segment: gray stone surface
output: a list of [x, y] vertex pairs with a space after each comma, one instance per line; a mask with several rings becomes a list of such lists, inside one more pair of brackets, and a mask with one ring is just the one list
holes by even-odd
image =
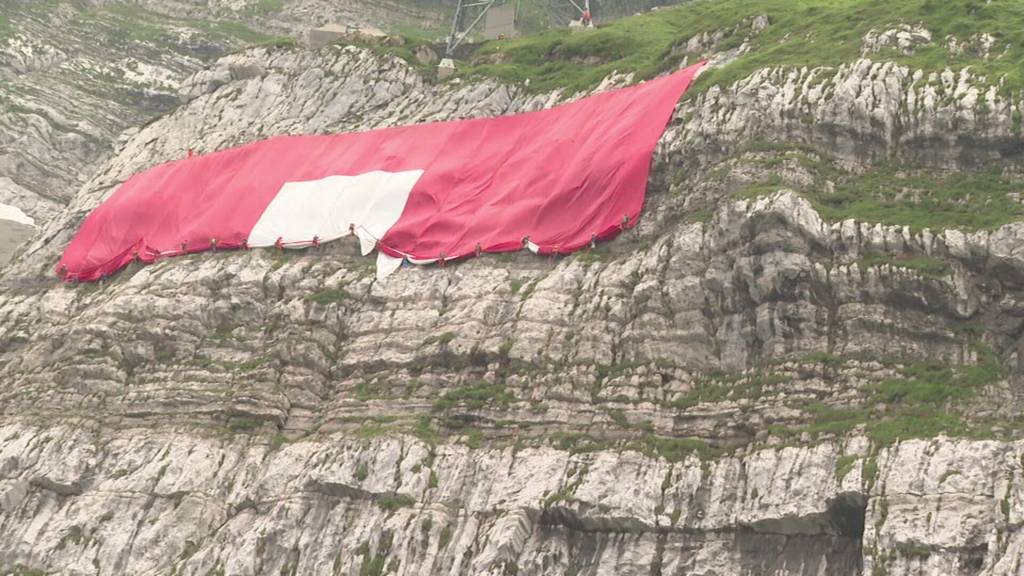
[[[1021, 103], [990, 91], [968, 74], [925, 77], [909, 69], [863, 60], [829, 70], [763, 70], [735, 84], [690, 97], [681, 104], [657, 151], [641, 226], [592, 251], [552, 261], [525, 254], [486, 256], [453, 266], [403, 269], [385, 283], [375, 281], [371, 263], [347, 240], [298, 254], [260, 250], [195, 255], [128, 270], [102, 285], [58, 286], [51, 269], [82, 218], [131, 173], [195, 150], [202, 153], [277, 134], [341, 131], [538, 109], [560, 99], [494, 83], [430, 84], [404, 63], [353, 47], [316, 51], [256, 49], [225, 57], [180, 85], [186, 105], [156, 122], [126, 133], [117, 155], [98, 170], [0, 279], [0, 408], [0, 567], [20, 566], [64, 574], [705, 574], [1020, 574], [1023, 444], [1009, 433], [996, 440], [939, 437], [875, 445], [861, 433], [789, 436], [768, 431], [798, 429], [812, 420], [809, 405], [851, 406], [900, 367], [885, 358], [941, 359], [970, 366], [978, 361], [972, 338], [979, 337], [1002, 357], [1007, 374], [962, 401], [972, 417], [1009, 421], [1020, 412], [1019, 366], [1024, 260], [1021, 223], [975, 234], [824, 220], [792, 187], [809, 177], [798, 165], [779, 164], [780, 189], [752, 199], [735, 199], [715, 171], [741, 179], [758, 169], [744, 145], [754, 140], [815, 144], [856, 169], [895, 155], [939, 168], [997, 162], [1014, 171], [1020, 158], [994, 158], [991, 151], [1014, 138], [1012, 120]], [[948, 273], [930, 276], [895, 264], [865, 265], [865, 253], [930, 255], [949, 264]], [[682, 402], [717, 373], [733, 374], [732, 386], [757, 392]], [[721, 450], [701, 459], [700, 439]], [[816, 352], [844, 358], [834, 363], [814, 360]]]

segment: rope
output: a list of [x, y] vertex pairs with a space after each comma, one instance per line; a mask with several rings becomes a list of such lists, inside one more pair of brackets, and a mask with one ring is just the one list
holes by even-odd
[[[404, 261], [410, 262], [416, 259], [413, 255], [394, 248], [383, 243], [381, 239], [364, 226], [352, 223], [349, 227], [349, 235], [356, 235], [357, 229], [375, 242], [376, 249], [387, 248], [386, 254], [395, 253], [400, 254]], [[320, 237], [315, 235], [311, 240], [285, 241], [279, 236], [273, 245], [278, 249], [307, 246], [320, 247], [322, 243]], [[188, 240], [181, 241], [179, 250], [161, 251], [147, 248], [147, 252], [151, 254], [154, 260], [165, 257], [188, 254]], [[216, 251], [218, 247], [231, 249], [236, 248], [246, 250], [250, 248], [247, 238], [243, 239], [237, 244], [223, 244], [215, 238], [210, 238], [211, 250]], [[82, 274], [71, 273], [63, 264], [58, 273], [59, 277], [66, 282], [78, 282]], [[553, 260], [556, 255], [561, 255], [561, 244], [553, 246], [549, 254]], [[627, 229], [631, 218], [624, 214], [620, 226], [621, 231]], [[441, 252], [436, 260], [443, 268], [448, 258], [446, 253]], [[479, 242], [475, 244], [474, 251], [475, 256], [480, 256], [485, 252]], [[132, 255], [133, 261], [137, 262], [143, 260], [139, 250], [133, 250]], [[592, 233], [589, 248], [596, 248], [597, 235]], [[521, 241], [524, 248], [530, 244], [530, 236], [524, 236]], [[539, 252], [544, 247], [538, 246]]]

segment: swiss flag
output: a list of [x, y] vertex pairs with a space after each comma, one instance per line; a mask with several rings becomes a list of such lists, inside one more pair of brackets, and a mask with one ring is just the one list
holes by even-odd
[[217, 248], [308, 246], [356, 233], [366, 253], [378, 248], [379, 275], [385, 275], [406, 259], [417, 264], [450, 260], [487, 252], [507, 252], [527, 247], [541, 254], [572, 252], [596, 240], [608, 239], [636, 222], [643, 204], [652, 154], [677, 102], [700, 69], [700, 65], [628, 88], [609, 91], [547, 110], [502, 117], [427, 124], [335, 135], [278, 137], [227, 150], [161, 165], [133, 176], [87, 218], [57, 264], [57, 273], [67, 281], [90, 281], [109, 276], [132, 261], [152, 262], [158, 258]]

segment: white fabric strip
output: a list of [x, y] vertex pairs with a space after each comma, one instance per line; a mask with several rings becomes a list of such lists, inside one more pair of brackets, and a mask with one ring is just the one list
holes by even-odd
[[0, 220], [8, 220], [28, 226], [35, 226], [33, 219], [27, 215], [19, 208], [4, 204], [0, 204]]
[[250, 247], [274, 246], [279, 239], [286, 244], [311, 242], [315, 237], [322, 243], [348, 235], [353, 227], [359, 237], [363, 253], [367, 254], [375, 247], [376, 243], [400, 218], [412, 189], [422, 174], [422, 170], [398, 172], [373, 171], [353, 176], [331, 176], [320, 180], [286, 183], [267, 207], [249, 234], [248, 243]]
[[372, 235], [367, 231], [361, 228], [357, 228], [355, 232], [360, 242], [360, 250], [362, 255], [365, 256], [369, 255], [376, 247], [378, 236]]
[[376, 267], [376, 277], [379, 282], [385, 279], [400, 268], [404, 258], [397, 258], [389, 255], [382, 251], [378, 251]]

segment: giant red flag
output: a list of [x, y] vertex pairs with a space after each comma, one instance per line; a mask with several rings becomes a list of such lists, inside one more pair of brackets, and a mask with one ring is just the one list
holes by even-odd
[[426, 124], [334, 135], [277, 137], [231, 149], [161, 165], [131, 177], [88, 216], [62, 256], [56, 270], [66, 280], [90, 281], [108, 276], [135, 260], [152, 263], [157, 258], [217, 248], [309, 245], [356, 233], [366, 252], [378, 247], [382, 266], [391, 270], [404, 258], [416, 263], [450, 260], [484, 252], [514, 251], [526, 246], [538, 253], [567, 253], [613, 235], [636, 222], [643, 203], [652, 154], [677, 102], [701, 67], [696, 65], [671, 75], [623, 89], [610, 91], [546, 110], [503, 117]]

